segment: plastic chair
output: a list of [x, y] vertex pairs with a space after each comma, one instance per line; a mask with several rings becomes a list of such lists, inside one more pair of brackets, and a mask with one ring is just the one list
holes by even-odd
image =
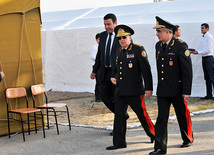
[[[41, 110], [36, 108], [29, 108], [27, 93], [25, 88], [23, 87], [16, 87], [14, 88], [9, 88], [5, 89], [5, 97], [7, 105], [7, 115], [8, 125], [8, 129], [9, 139], [10, 137], [10, 120], [13, 120], [21, 122], [22, 131], [23, 135], [23, 141], [25, 141], [25, 137], [24, 130], [23, 122], [27, 122], [28, 124], [28, 132], [30, 136], [30, 121], [34, 121], [35, 125], [35, 133], [37, 133], [37, 125], [36, 120], [42, 120], [43, 134], [44, 139], [45, 137], [45, 132], [44, 127], [43, 114]], [[12, 105], [11, 107], [9, 107], [9, 100], [16, 99], [18, 98], [25, 98], [26, 104], [26, 108], [18, 109], [12, 109]], [[20, 119], [18, 119], [10, 117], [10, 113], [17, 114], [20, 116]], [[41, 115], [41, 117], [36, 117], [36, 116], [39, 111]], [[23, 118], [24, 115], [25, 117], [27, 113], [27, 120]], [[28, 115], [30, 114], [33, 114], [33, 116]], [[33, 119], [29, 119], [32, 117], [33, 117]], [[20, 103], [22, 102], [17, 102]], [[23, 103], [22, 106], [24, 105]], [[9, 108], [11, 109], [10, 111]]]
[[[60, 115], [67, 113], [68, 120], [69, 126], [69, 130], [71, 130], [71, 126], [70, 122], [69, 111], [67, 105], [63, 103], [48, 103], [48, 99], [46, 93], [45, 88], [43, 84], [36, 84], [38, 85], [34, 85], [30, 86], [30, 91], [31, 89], [32, 98], [35, 105], [35, 101], [34, 97], [38, 95], [44, 94], [45, 100], [45, 104], [43, 105], [38, 106], [37, 108], [42, 109], [46, 109], [47, 122], [48, 128], [48, 129], [50, 128], [49, 125], [49, 116], [53, 116], [55, 117], [55, 121], [57, 130], [57, 134], [59, 134], [58, 122], [57, 121], [57, 116]], [[66, 107], [66, 111], [56, 111], [57, 108], [61, 108], [59, 107]], [[51, 113], [53, 114], [48, 114]]]

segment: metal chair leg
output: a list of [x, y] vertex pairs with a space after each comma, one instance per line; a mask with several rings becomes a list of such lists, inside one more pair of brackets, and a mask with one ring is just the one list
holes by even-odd
[[22, 115], [20, 113], [21, 123], [23, 136], [23, 140], [25, 143], [25, 136], [24, 131], [23, 122]]
[[27, 119], [28, 123], [28, 133], [30, 136], [30, 125], [29, 118], [29, 114], [27, 114], [27, 117], [28, 121]]
[[49, 114], [47, 113], [49, 113], [48, 109], [46, 109], [47, 119], [48, 130], [50, 128], [49, 123]]
[[45, 134], [44, 125], [43, 112], [41, 111], [42, 122], [43, 132], [43, 136], [45, 139]]
[[35, 132], [37, 135], [37, 128], [36, 117], [36, 113], [34, 113], [34, 117], [35, 127]]
[[56, 125], [57, 131], [58, 136], [59, 134], [59, 130], [58, 125], [56, 112], [54, 108], [53, 109], [53, 110], [55, 118]]
[[71, 126], [70, 122], [69, 111], [67, 105], [65, 105], [66, 109], [67, 109], [67, 113], [69, 126], [69, 130], [71, 130]]
[[10, 137], [10, 123], [9, 118], [10, 120], [9, 115], [9, 113], [7, 117], [8, 117], [8, 129], [9, 139]]

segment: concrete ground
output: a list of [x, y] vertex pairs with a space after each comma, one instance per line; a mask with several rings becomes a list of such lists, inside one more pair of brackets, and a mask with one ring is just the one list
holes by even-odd
[[[60, 132], [59, 136], [56, 133], [56, 128], [51, 129], [46, 131], [46, 138], [43, 138], [42, 131], [39, 131], [36, 135], [33, 131], [30, 136], [26, 134], [26, 140], [24, 143], [22, 140], [22, 134], [13, 135], [9, 140], [8, 136], [0, 137], [0, 154], [3, 155], [29, 155], [27, 154], [34, 155], [50, 155], [48, 154], [57, 155], [65, 154], [68, 155], [107, 155], [112, 154], [141, 155], [145, 155], [152, 151], [153, 151], [153, 145], [155, 144], [150, 143], [150, 139], [146, 135], [142, 128], [132, 129], [127, 130], [127, 148], [114, 150], [111, 151], [104, 149], [108, 146], [112, 145], [112, 136], [109, 136], [110, 131], [90, 128], [76, 127], [72, 127], [71, 131], [68, 130], [68, 126], [59, 126]], [[180, 148], [182, 141], [177, 121], [174, 121], [168, 125], [168, 155], [214, 155], [214, 113], [207, 113], [192, 117], [192, 121], [194, 134], [194, 143], [191, 147], [187, 148]]]

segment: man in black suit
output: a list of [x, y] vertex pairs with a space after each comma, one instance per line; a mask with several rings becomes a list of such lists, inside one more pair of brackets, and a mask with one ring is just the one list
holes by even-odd
[[117, 19], [115, 15], [110, 13], [104, 16], [104, 24], [106, 31], [102, 32], [100, 35], [100, 42], [98, 47], [98, 51], [92, 73], [91, 74], [91, 79], [95, 79], [95, 76], [99, 69], [100, 92], [100, 96], [105, 105], [109, 108], [110, 111], [115, 112], [114, 101], [114, 87], [110, 80], [113, 68], [115, 68], [116, 52], [116, 51], [120, 46], [118, 40], [115, 36], [114, 29], [116, 27], [117, 23]]
[[149, 97], [152, 95], [153, 85], [151, 70], [147, 56], [146, 52], [143, 46], [138, 45], [131, 42], [131, 35], [135, 33], [131, 28], [125, 25], [118, 25], [114, 30], [117, 35], [117, 37], [122, 48], [118, 48], [116, 62], [116, 67], [112, 75], [111, 82], [116, 85], [115, 96], [115, 113], [114, 126], [113, 145], [106, 148], [108, 150], [112, 150], [120, 148], [126, 148], [126, 137], [125, 139], [126, 131], [126, 116], [125, 114], [129, 105], [133, 110], [136, 114], [142, 126], [147, 134], [151, 138], [151, 142], [153, 142], [155, 131], [154, 126], [149, 116], [146, 111], [146, 107], [144, 101], [145, 96], [144, 95], [146, 92], [146, 96]]
[[193, 134], [191, 122], [191, 118], [189, 110], [187, 107], [187, 100], [190, 96], [191, 92], [192, 80], [192, 65], [190, 55], [187, 44], [181, 40], [177, 39], [173, 36], [172, 32], [174, 25], [156, 16], [157, 23], [154, 29], [156, 29], [156, 35], [160, 41], [156, 43], [156, 61], [158, 76], [157, 96], [158, 104], [158, 117], [155, 126], [155, 142], [154, 151], [148, 154], [166, 154], [167, 150], [167, 126], [169, 114], [171, 103], [174, 107], [175, 111], [178, 121], [183, 141], [182, 147], [189, 147], [193, 141]]

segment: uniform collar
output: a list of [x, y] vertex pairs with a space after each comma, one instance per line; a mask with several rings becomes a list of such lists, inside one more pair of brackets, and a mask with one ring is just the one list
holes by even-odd
[[168, 42], [163, 42], [162, 40], [161, 46], [166, 43], [168, 47], [169, 43], [171, 47], [172, 46], [174, 45], [174, 41], [175, 37], [173, 36], [172, 35], [171, 39], [168, 40]]
[[173, 37], [172, 35], [171, 39], [168, 40], [168, 42], [163, 42], [167, 44], [168, 47], [168, 45], [171, 41]]
[[[124, 49], [127, 50], [128, 49], [129, 51], [132, 47], [132, 43], [131, 43]], [[122, 49], [123, 51], [123, 48]]]

